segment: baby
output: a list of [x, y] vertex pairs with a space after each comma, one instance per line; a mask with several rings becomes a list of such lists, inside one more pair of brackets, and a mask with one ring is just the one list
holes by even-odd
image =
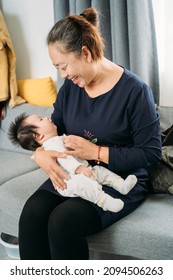
[[[118, 212], [123, 208], [124, 202], [120, 199], [116, 199], [105, 193], [102, 189], [102, 184], [112, 187], [123, 195], [127, 194], [135, 185], [138, 179], [133, 175], [129, 175], [125, 180], [118, 175], [101, 166], [97, 165], [93, 167], [85, 160], [68, 155], [66, 157], [57, 159], [58, 162], [69, 175], [69, 179], [65, 180], [67, 188], [63, 190], [57, 188], [57, 191], [63, 196], [73, 197], [80, 196], [80, 197], [96, 204], [104, 210], [108, 210], [114, 212]], [[35, 151], [37, 147], [42, 146], [46, 150], [55, 150], [59, 152], [65, 152], [64, 140], [66, 136], [58, 136], [57, 128], [51, 120], [51, 119], [37, 115], [27, 115], [24, 113], [16, 117], [14, 122], [12, 122], [9, 128], [8, 135], [13, 144], [17, 144], [25, 149]]]

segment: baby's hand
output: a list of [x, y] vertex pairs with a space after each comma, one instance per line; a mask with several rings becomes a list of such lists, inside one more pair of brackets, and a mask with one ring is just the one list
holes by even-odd
[[85, 167], [81, 165], [78, 167], [77, 168], [75, 171], [76, 174], [82, 174], [88, 177], [92, 177], [93, 175], [92, 170], [89, 168]]

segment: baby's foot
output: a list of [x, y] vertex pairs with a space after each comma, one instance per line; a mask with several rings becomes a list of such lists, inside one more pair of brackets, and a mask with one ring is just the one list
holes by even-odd
[[120, 199], [116, 199], [107, 194], [103, 192], [100, 197], [99, 201], [97, 203], [98, 207], [99, 205], [103, 210], [107, 211], [107, 210], [112, 212], [116, 212], [114, 213], [121, 211], [124, 206], [124, 202]]

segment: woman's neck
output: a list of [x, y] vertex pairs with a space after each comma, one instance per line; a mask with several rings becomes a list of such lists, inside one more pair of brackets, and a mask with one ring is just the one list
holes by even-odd
[[105, 58], [103, 58], [100, 62], [96, 64], [96, 73], [94, 78], [91, 82], [90, 84], [85, 87], [85, 90], [90, 97], [93, 98], [103, 94], [107, 92], [112, 89], [114, 85], [118, 82], [122, 75], [124, 71], [125, 70], [121, 67]]

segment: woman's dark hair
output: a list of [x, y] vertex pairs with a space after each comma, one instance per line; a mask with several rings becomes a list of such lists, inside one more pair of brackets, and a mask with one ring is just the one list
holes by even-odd
[[19, 145], [23, 148], [29, 150], [35, 151], [39, 146], [41, 146], [35, 139], [33, 135], [37, 132], [36, 131], [37, 127], [33, 125], [27, 124], [25, 123], [25, 119], [29, 116], [24, 113], [23, 113], [16, 117], [14, 122], [11, 122], [8, 132], [8, 136], [11, 142], [15, 145]]
[[89, 8], [85, 10], [79, 15], [69, 15], [63, 19], [59, 20], [53, 27], [50, 31], [47, 37], [47, 45], [57, 42], [59, 43], [59, 51], [68, 53], [73, 52], [77, 54], [77, 56], [81, 56], [82, 47], [85, 46], [90, 50], [93, 60], [97, 60], [102, 58], [104, 46], [103, 39], [100, 33], [99, 28], [99, 21], [98, 12], [93, 8]]

